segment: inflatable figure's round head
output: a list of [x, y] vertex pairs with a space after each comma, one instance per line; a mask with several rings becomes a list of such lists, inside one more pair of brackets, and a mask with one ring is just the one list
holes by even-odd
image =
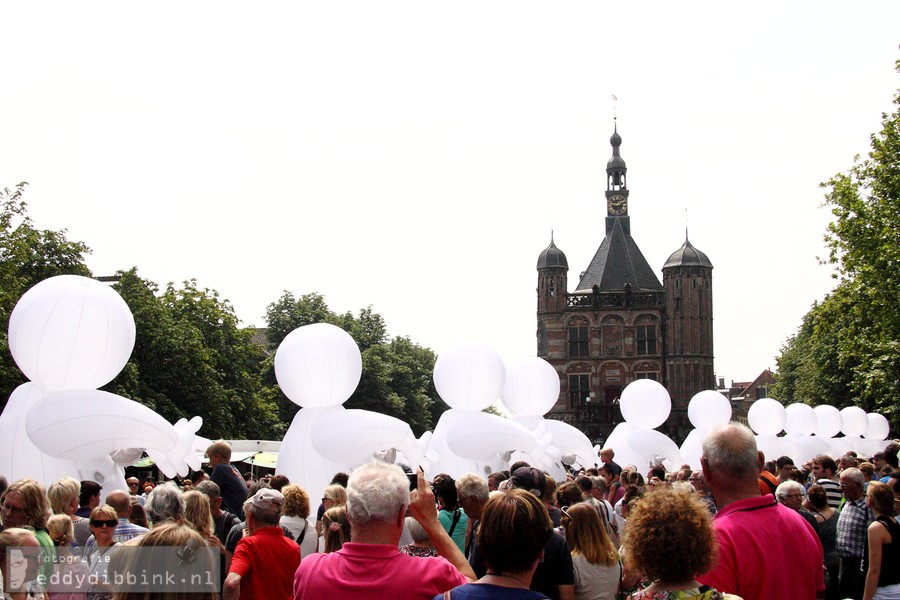
[[135, 325], [133, 317], [126, 303], [109, 285], [90, 278], [72, 275], [62, 275], [45, 280], [35, 285], [22, 296], [11, 314], [9, 325], [9, 347], [16, 363], [28, 379], [49, 390], [73, 389], [97, 389], [110, 381], [123, 369], [131, 354], [135, 340]]
[[759, 435], [776, 435], [784, 429], [786, 422], [786, 413], [782, 404], [776, 400], [771, 398], [762, 398], [754, 402], [751, 406], [748, 412], [748, 422], [751, 428], [755, 432]]
[[435, 363], [433, 377], [438, 394], [451, 408], [474, 411], [481, 411], [498, 399], [505, 383], [505, 368], [502, 358], [489, 346], [482, 344], [465, 344], [446, 349], [440, 352]]
[[340, 406], [352, 395], [360, 381], [362, 369], [361, 356], [358, 346], [348, 333], [336, 326], [324, 322], [300, 327], [288, 334], [277, 349], [274, 361], [276, 378], [284, 394], [293, 402], [302, 407]]
[[649, 379], [638, 379], [626, 386], [622, 393], [620, 400], [620, 407], [622, 415], [626, 422], [632, 425], [648, 429], [653, 429], [665, 422], [671, 412], [671, 399], [665, 387], [656, 381]]
[[501, 396], [502, 402], [513, 415], [543, 416], [551, 409], [558, 400], [560, 388], [560, 380], [559, 375], [553, 367], [544, 359], [537, 357], [528, 357], [506, 363], [506, 374], [505, 383]]

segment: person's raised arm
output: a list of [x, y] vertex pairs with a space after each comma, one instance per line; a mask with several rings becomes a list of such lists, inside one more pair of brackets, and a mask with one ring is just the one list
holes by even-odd
[[424, 477], [423, 471], [419, 469], [417, 473], [417, 489], [411, 492], [409, 512], [420, 524], [429, 536], [438, 554], [446, 559], [464, 576], [471, 581], [476, 581], [475, 573], [462, 552], [444, 529], [439, 520], [434, 496]]

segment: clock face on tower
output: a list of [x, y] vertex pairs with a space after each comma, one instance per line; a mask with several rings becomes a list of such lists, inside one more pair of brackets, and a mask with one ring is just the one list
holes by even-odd
[[627, 208], [627, 201], [625, 196], [619, 194], [611, 196], [608, 200], [608, 212], [612, 215], [618, 216], [626, 214]]

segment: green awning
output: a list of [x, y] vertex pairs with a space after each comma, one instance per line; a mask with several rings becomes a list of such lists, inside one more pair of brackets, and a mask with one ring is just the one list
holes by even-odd
[[270, 452], [259, 452], [243, 461], [244, 462], [256, 466], [268, 468], [276, 468], [278, 457], [278, 453]]

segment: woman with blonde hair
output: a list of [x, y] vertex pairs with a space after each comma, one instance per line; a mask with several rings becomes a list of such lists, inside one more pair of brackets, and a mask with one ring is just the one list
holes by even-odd
[[57, 557], [54, 563], [54, 573], [47, 584], [47, 592], [50, 600], [68, 600], [83, 599], [88, 591], [90, 586], [89, 580], [90, 570], [86, 564], [76, 555], [72, 553], [72, 542], [74, 535], [74, 526], [71, 518], [65, 514], [55, 514], [48, 518], [48, 532], [54, 544], [57, 548]]
[[868, 541], [866, 561], [868, 568], [865, 580], [863, 600], [891, 600], [900, 599], [900, 526], [896, 518], [893, 490], [887, 484], [879, 481], [868, 482], [866, 493], [866, 502], [868, 507], [872, 509], [876, 519], [868, 526], [867, 537]]
[[344, 543], [350, 541], [351, 531], [351, 527], [347, 517], [346, 508], [343, 506], [336, 506], [325, 511], [322, 520], [324, 536], [324, 547], [323, 552], [328, 553], [340, 550]]
[[47, 599], [46, 595], [37, 583], [39, 557], [40, 553], [38, 541], [32, 530], [16, 527], [9, 527], [0, 532], [0, 579], [3, 583], [3, 587], [0, 593], [5, 600], [22, 600]]
[[566, 540], [571, 551], [575, 577], [575, 600], [614, 600], [618, 591], [622, 570], [617, 551], [598, 512], [591, 505], [582, 502], [571, 506], [564, 510], [562, 519]]
[[96, 545], [87, 547], [83, 559], [88, 565], [94, 582], [91, 586], [88, 596], [88, 600], [106, 600], [111, 597], [113, 589], [109, 584], [108, 570], [113, 550], [119, 544], [113, 540], [113, 535], [118, 523], [118, 516], [116, 511], [112, 506], [105, 504], [94, 508], [90, 515], [90, 526]]
[[[324, 509], [323, 513], [333, 507], [346, 507], [347, 503], [347, 493], [345, 488], [338, 484], [332, 484], [325, 488], [323, 495], [322, 502]], [[317, 520], [315, 527], [317, 536], [321, 538], [324, 534], [324, 526], [322, 520]]]

